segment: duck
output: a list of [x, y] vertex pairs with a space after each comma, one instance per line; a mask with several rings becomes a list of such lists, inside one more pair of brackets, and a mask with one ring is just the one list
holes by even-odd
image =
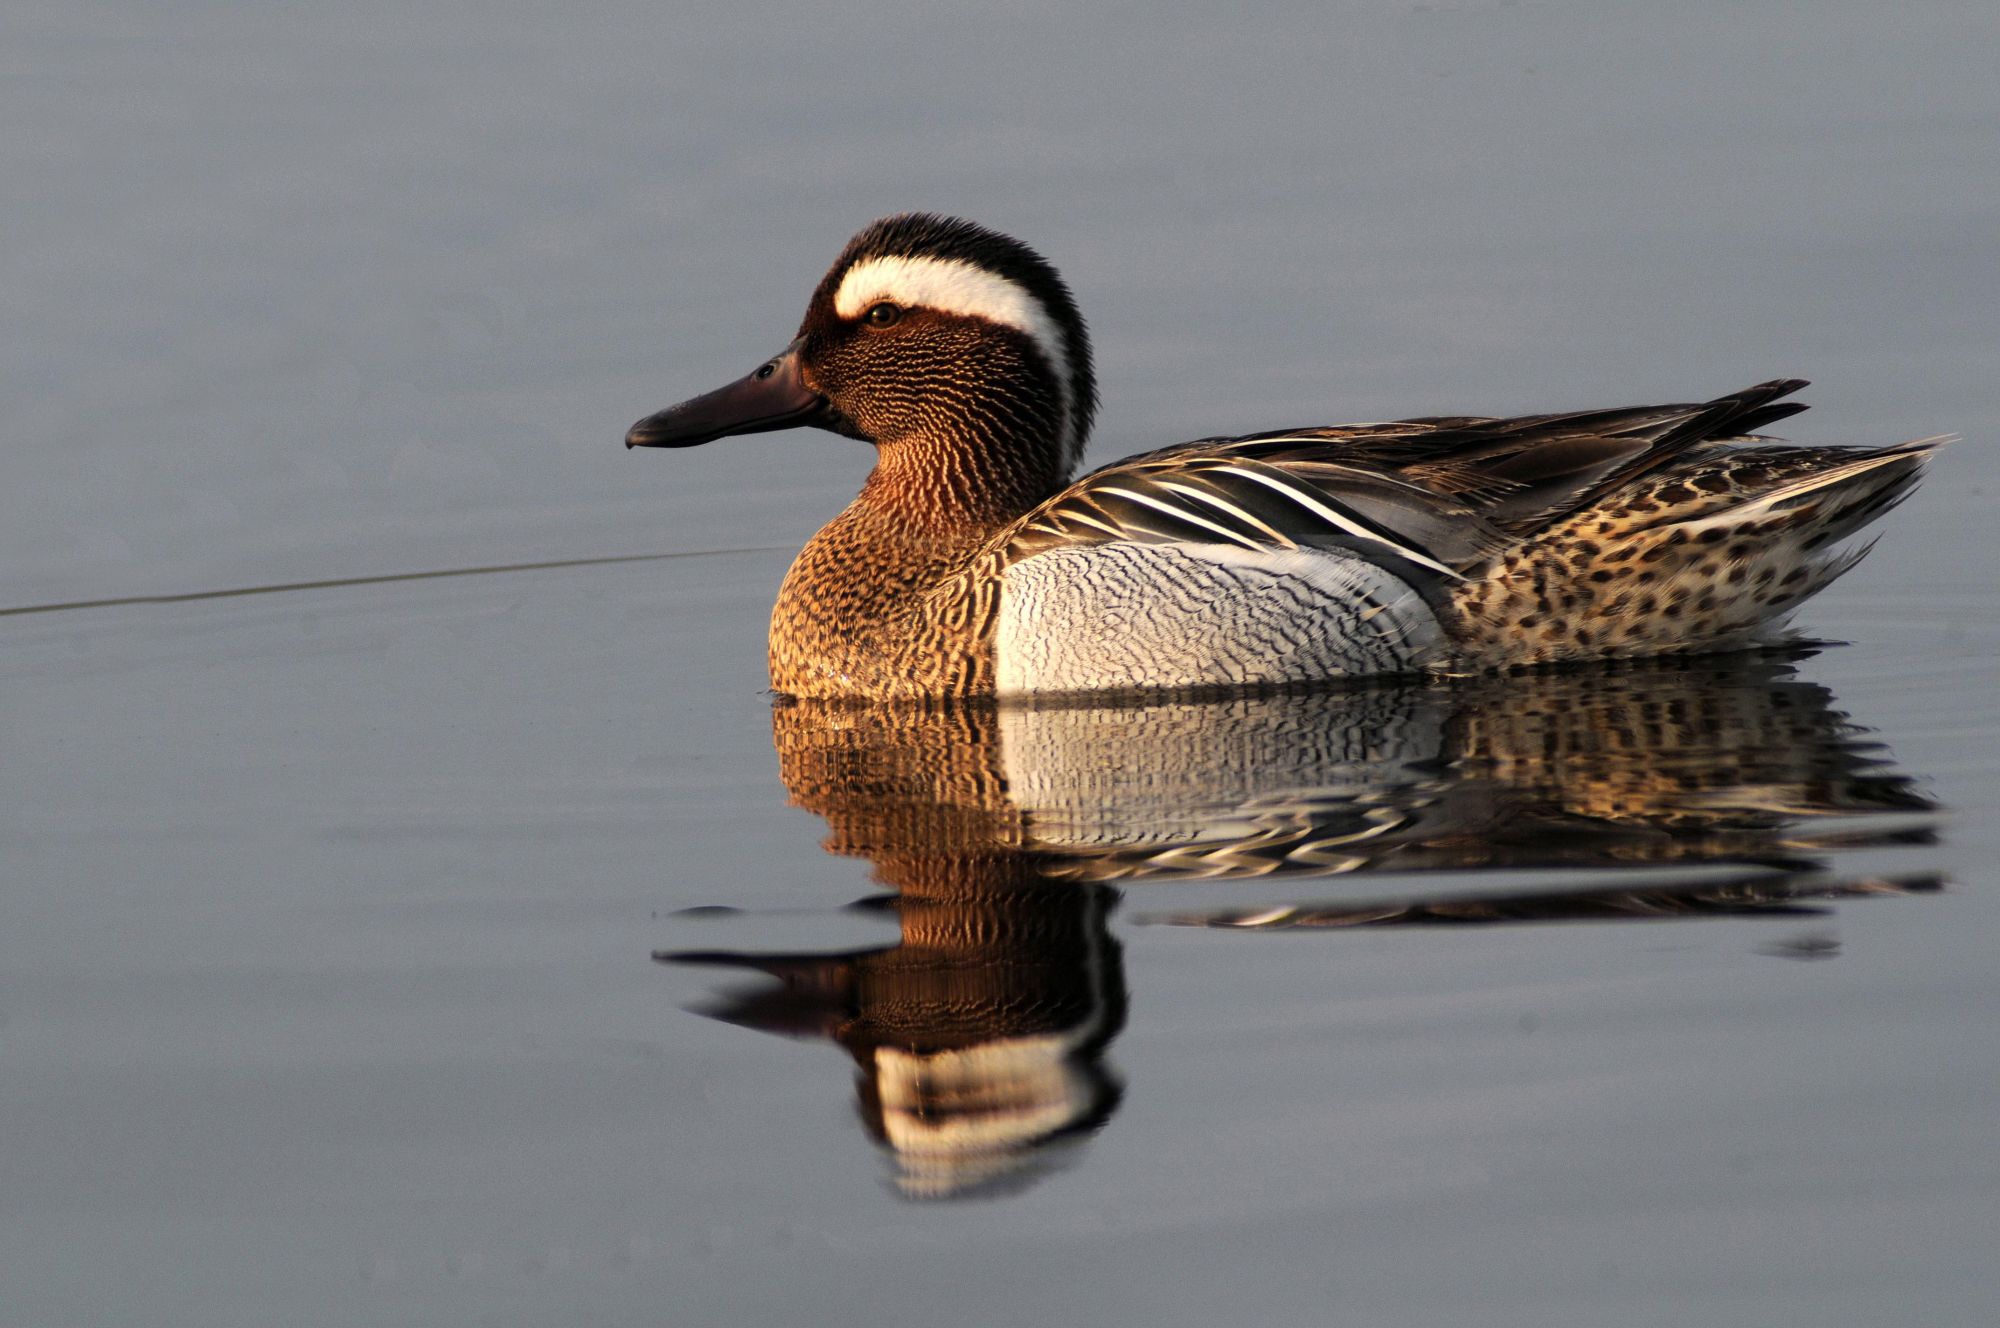
[[805, 544], [783, 579], [770, 622], [768, 676], [780, 696], [875, 701], [1284, 686], [1406, 675], [1461, 676], [1594, 660], [1723, 652], [1781, 640], [1791, 613], [1866, 554], [1841, 542], [1907, 498], [1943, 437], [1876, 447], [1796, 446], [1758, 432], [1806, 408], [1790, 398], [1806, 381], [1782, 377], [1703, 402], [1507, 417], [1448, 415], [1206, 438], [1122, 459], [1075, 477], [1098, 407], [1090, 340], [1072, 293], [1051, 263], [1021, 241], [961, 218], [910, 212], [875, 221], [853, 237], [815, 288], [793, 341], [742, 379], [641, 419], [624, 435], [627, 448], [672, 448], [802, 426], [870, 443], [875, 464], [855, 499]]

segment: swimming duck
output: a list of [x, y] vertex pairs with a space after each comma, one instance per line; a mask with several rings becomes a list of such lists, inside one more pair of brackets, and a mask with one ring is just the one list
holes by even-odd
[[1115, 462], [1071, 481], [1094, 418], [1096, 393], [1086, 326], [1056, 269], [1023, 243], [963, 220], [913, 213], [878, 220], [853, 238], [818, 285], [793, 343], [741, 380], [638, 421], [626, 446], [689, 447], [725, 436], [810, 425], [873, 443], [877, 462], [856, 500], [803, 547], [780, 588], [768, 641], [771, 684], [785, 695], [873, 699], [1281, 684], [1365, 675], [1469, 673], [1572, 660], [1719, 651], [1771, 638], [1791, 610], [1852, 566], [1864, 551], [1832, 547], [1909, 495], [1939, 438], [1870, 449], [1788, 446], [1753, 435], [1805, 407], [1785, 400], [1804, 380], [1776, 379], [1708, 402], [1505, 418], [1433, 417], [1205, 439]]

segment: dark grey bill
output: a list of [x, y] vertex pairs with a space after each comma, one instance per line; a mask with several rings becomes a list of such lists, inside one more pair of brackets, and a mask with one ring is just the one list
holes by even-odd
[[634, 424], [626, 433], [626, 447], [690, 447], [726, 436], [775, 430], [818, 422], [828, 414], [828, 401], [805, 385], [801, 373], [801, 340], [741, 380], [666, 409]]

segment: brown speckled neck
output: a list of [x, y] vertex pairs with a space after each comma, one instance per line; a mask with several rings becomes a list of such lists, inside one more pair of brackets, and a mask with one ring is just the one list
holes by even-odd
[[991, 691], [995, 577], [967, 577], [975, 592], [967, 598], [926, 594], [968, 572], [987, 554], [994, 536], [1058, 489], [1065, 478], [1053, 442], [983, 437], [970, 427], [904, 439], [878, 448], [877, 464], [856, 499], [804, 546], [785, 577], [771, 620], [769, 664], [773, 688], [798, 697], [864, 694], [880, 698], [964, 695]]

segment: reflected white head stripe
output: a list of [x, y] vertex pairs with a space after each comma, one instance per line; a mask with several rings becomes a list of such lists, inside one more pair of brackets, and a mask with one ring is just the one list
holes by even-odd
[[1062, 405], [1065, 452], [1074, 453], [1076, 440], [1072, 438], [1071, 368], [1062, 331], [1035, 296], [1016, 282], [967, 261], [922, 257], [880, 257], [858, 262], [846, 272], [833, 299], [836, 314], [852, 319], [874, 303], [885, 300], [907, 307], [924, 307], [949, 313], [980, 318], [1021, 331], [1038, 347], [1055, 374]]

